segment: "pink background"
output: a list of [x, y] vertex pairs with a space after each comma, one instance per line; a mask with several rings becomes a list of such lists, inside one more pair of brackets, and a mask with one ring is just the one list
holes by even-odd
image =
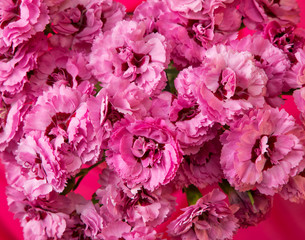
[[[250, 240], [254, 239], [265, 240], [305, 240], [305, 205], [294, 204], [283, 200], [279, 197], [274, 197], [274, 205], [269, 218], [261, 223], [257, 226], [239, 230], [233, 240], [243, 240], [245, 239]], [[19, 221], [13, 218], [13, 214], [8, 211], [5, 193], [6, 180], [4, 174], [4, 167], [0, 163], [0, 240], [23, 240], [22, 231]], [[88, 175], [80, 186], [79, 191], [89, 199], [92, 194], [98, 187], [98, 185], [92, 186], [92, 182], [97, 182], [97, 174], [98, 168], [95, 173], [93, 172]], [[298, 116], [298, 112], [294, 103], [291, 97], [289, 97], [284, 107], [288, 112], [296, 117]], [[142, 0], [116, 0], [126, 5], [128, 11], [132, 11]], [[305, 28], [305, 0], [297, 0], [301, 8], [301, 23], [298, 25]], [[185, 205], [186, 201], [184, 196], [180, 194], [178, 197], [179, 206]], [[165, 226], [160, 226], [159, 231], [165, 229]]]

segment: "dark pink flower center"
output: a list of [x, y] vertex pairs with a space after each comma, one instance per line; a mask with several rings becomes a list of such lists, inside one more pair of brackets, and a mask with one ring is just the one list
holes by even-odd
[[203, 47], [205, 47], [206, 44], [207, 46], [207, 42], [213, 40], [214, 35], [212, 27], [212, 23], [211, 19], [207, 19], [209, 20], [200, 20], [202, 21], [196, 20], [188, 20], [188, 22], [186, 26], [186, 29], [189, 37], [193, 39], [197, 44]]
[[20, 4], [21, 0], [12, 0], [12, 4], [4, 9], [2, 9], [2, 13], [0, 16], [0, 28], [3, 29], [10, 23], [13, 22], [18, 21], [20, 18]]
[[176, 121], [174, 122], [180, 121], [184, 121], [189, 120], [195, 117], [200, 111], [198, 108], [200, 107], [198, 106], [200, 105], [197, 104], [193, 105], [194, 106], [188, 108], [184, 108], [178, 112], [178, 117]]
[[149, 54], [136, 53], [132, 51], [133, 50], [128, 47], [119, 47], [115, 49], [118, 54], [119, 59], [120, 58], [122, 62], [121, 67], [121, 71], [126, 74], [127, 71], [131, 69], [135, 69], [129, 73], [128, 72], [128, 76], [134, 74], [135, 74], [136, 77], [135, 70], [140, 68], [145, 65], [151, 62], [151, 58]]
[[[46, 84], [52, 86], [57, 82], [65, 82], [67, 86], [72, 87], [73, 87], [73, 78], [71, 74], [64, 68], [60, 68], [56, 67], [50, 75], [49, 74], [47, 80]], [[78, 79], [80, 83], [81, 80], [82, 79]]]
[[133, 141], [132, 152], [134, 156], [138, 162], [142, 162], [142, 166], [150, 168], [153, 167], [154, 163], [158, 162], [161, 160], [162, 156], [162, 150], [164, 150], [164, 148], [165, 144], [158, 143], [157, 141], [141, 136], [134, 136]]
[[251, 154], [251, 160], [254, 164], [255, 163], [259, 155], [263, 154], [263, 155], [266, 159], [266, 161], [263, 170], [264, 171], [270, 168], [274, 165], [271, 160], [272, 153], [275, 149], [275, 144], [277, 140], [277, 137], [275, 136], [269, 136], [268, 139], [267, 143], [268, 147], [263, 153], [261, 143], [262, 138], [266, 135], [262, 135], [261, 138], [257, 139], [252, 149]]
[[215, 92], [214, 94], [218, 99], [222, 101], [227, 99], [238, 100], [242, 99], [247, 100], [249, 97], [248, 91], [239, 86], [237, 86], [237, 81], [235, 72], [231, 69], [227, 68], [223, 70], [219, 76], [219, 78], [218, 82], [219, 86]]
[[50, 139], [50, 141], [56, 138], [57, 137], [53, 131], [52, 130], [57, 127], [65, 131], [67, 131], [67, 129], [71, 120], [71, 118], [75, 116], [75, 113], [66, 113], [58, 112], [51, 118], [52, 120], [50, 124], [48, 126], [45, 131], [45, 135]]

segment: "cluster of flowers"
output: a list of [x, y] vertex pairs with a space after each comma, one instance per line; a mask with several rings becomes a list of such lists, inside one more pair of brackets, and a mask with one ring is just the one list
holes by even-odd
[[[1, 0], [0, 5], [0, 140], [1, 161], [5, 164], [8, 184], [7, 192], [9, 208], [21, 222], [25, 239], [37, 240], [52, 239], [163, 239], [165, 235], [156, 233], [155, 227], [166, 221], [175, 210], [176, 202], [172, 193], [184, 189], [191, 205], [181, 210], [182, 214], [168, 225], [167, 234], [173, 239], [230, 239], [238, 228], [254, 225], [265, 218], [271, 207], [273, 194], [279, 194], [285, 199], [300, 203], [305, 197], [305, 84], [305, 33], [296, 27], [299, 20], [299, 10], [295, 0], [148, 0], [137, 7], [132, 14], [126, 14], [124, 6], [111, 0]], [[91, 168], [100, 168], [100, 186], [89, 201], [74, 191]], [[292, 94], [301, 113], [300, 124], [281, 107], [284, 101], [283, 94]], [[198, 190], [214, 184], [219, 186], [203, 197]], [[253, 31], [252, 35], [241, 38], [238, 33], [243, 26]]]

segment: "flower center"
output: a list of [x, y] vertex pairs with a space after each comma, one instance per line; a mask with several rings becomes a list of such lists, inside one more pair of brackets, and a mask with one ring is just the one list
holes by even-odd
[[178, 112], [178, 117], [176, 121], [174, 122], [180, 121], [184, 121], [189, 120], [195, 117], [200, 111], [198, 108], [200, 107], [198, 106], [200, 105], [197, 104], [193, 105], [194, 106], [188, 108], [184, 108]]
[[61, 134], [63, 131], [66, 132], [72, 117], [76, 116], [75, 115], [75, 113], [71, 114], [72, 113], [66, 113], [58, 112], [52, 117], [52, 121], [51, 122], [48, 126], [45, 131], [45, 135], [50, 139], [50, 141], [56, 138], [57, 136], [57, 134]]
[[277, 137], [275, 136], [271, 136], [267, 137], [266, 135], [262, 135], [259, 139], [257, 139], [252, 149], [251, 154], [251, 160], [254, 164], [260, 155], [264, 155], [263, 156], [266, 160], [263, 170], [263, 171], [268, 169], [272, 167], [274, 164], [271, 159], [272, 153], [273, 152], [275, 148], [275, 144], [277, 140]]
[[161, 144], [154, 140], [141, 136], [134, 136], [133, 141], [132, 152], [138, 162], [141, 162], [144, 167], [146, 167], [151, 168], [154, 164], [159, 162], [161, 160], [162, 156], [162, 151], [164, 148], [165, 144]]
[[2, 14], [0, 14], [0, 28], [3, 29], [10, 23], [13, 22], [17, 21], [21, 18], [19, 17], [20, 13], [20, 0], [12, 0], [11, 4], [8, 6], [2, 6], [6, 4], [7, 4], [5, 0], [3, 3], [0, 3], [0, 10]]
[[50, 75], [48, 75], [47, 81], [47, 85], [52, 86], [57, 82], [67, 82], [66, 86], [72, 87], [73, 85], [73, 78], [69, 72], [65, 69], [64, 68], [60, 68], [56, 67]]
[[235, 72], [230, 68], [227, 68], [223, 70], [219, 76], [219, 78], [218, 82], [219, 86], [215, 92], [214, 94], [220, 101], [228, 99], [237, 100], [243, 99], [247, 100], [249, 97], [249, 93], [248, 95], [247, 89], [244, 89], [239, 86], [237, 86], [237, 81]]

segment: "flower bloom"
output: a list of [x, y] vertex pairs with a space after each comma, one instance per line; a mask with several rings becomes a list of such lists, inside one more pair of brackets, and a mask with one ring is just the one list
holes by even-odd
[[252, 36], [250, 35], [238, 41], [234, 41], [232, 44], [233, 48], [239, 51], [247, 51], [254, 55], [255, 62], [256, 66], [264, 70], [268, 78], [266, 85], [266, 91], [265, 100], [272, 106], [280, 106], [283, 101], [279, 96], [282, 93], [285, 79], [285, 74], [289, 69], [291, 64], [288, 59], [285, 53], [280, 49], [273, 45], [269, 40], [265, 39], [261, 36], [256, 34]]
[[36, 66], [37, 59], [41, 53], [47, 50], [47, 40], [43, 33], [38, 33], [27, 41], [19, 45], [18, 48], [14, 49], [10, 47], [0, 49], [0, 92], [5, 93], [11, 96], [18, 93], [22, 91], [25, 83], [28, 82], [27, 73], [35, 68]]
[[100, 154], [100, 144], [93, 133], [93, 127], [89, 120], [88, 108], [86, 102], [88, 95], [76, 89], [72, 89], [63, 85], [51, 88], [38, 98], [36, 103], [26, 117], [25, 122], [24, 130], [27, 134], [32, 131], [40, 131], [48, 138], [55, 150], [59, 151], [66, 160], [65, 161], [68, 166], [65, 166], [71, 171], [76, 170], [79, 163], [96, 162]]
[[266, 91], [266, 84], [268, 79], [264, 70], [256, 66], [252, 55], [248, 52], [239, 52], [232, 49], [231, 47], [223, 45], [216, 45], [206, 51], [206, 58], [201, 67], [195, 68], [194, 71], [202, 80], [197, 93], [198, 98], [198, 102], [202, 112], [207, 114], [210, 119], [223, 124], [227, 123], [235, 117], [253, 108], [262, 108], [265, 102], [264, 98]]
[[47, 137], [39, 132], [32, 132], [25, 137], [20, 140], [19, 146], [16, 152], [16, 159], [21, 168], [21, 173], [24, 177], [23, 188], [24, 186], [24, 193], [31, 198], [36, 198], [47, 194], [54, 190], [54, 191], [58, 192], [62, 192], [65, 186], [67, 176], [66, 171], [63, 167], [58, 156], [54, 149], [49, 142]]
[[20, 125], [22, 121], [26, 111], [28, 108], [26, 102], [26, 96], [22, 94], [18, 94], [13, 98], [5, 98], [3, 95], [0, 99], [0, 151], [4, 151], [9, 144], [10, 142], [15, 136], [20, 129]]
[[198, 153], [187, 156], [185, 156], [185, 161], [181, 164], [182, 170], [184, 174], [190, 183], [201, 189], [205, 188], [207, 185], [211, 185], [215, 183], [220, 182], [223, 177], [222, 170], [220, 166], [220, 159], [221, 145], [217, 136], [216, 138], [206, 142], [203, 144]]
[[299, 22], [300, 18], [299, 13], [299, 8], [296, 0], [280, 0], [276, 1], [262, 0], [242, 0], [239, 9], [244, 17], [244, 22], [247, 27], [251, 29], [255, 29], [256, 28], [262, 30], [263, 26], [267, 24], [271, 21], [276, 21], [282, 25], [295, 25]]
[[195, 205], [192, 205], [183, 209], [184, 213], [180, 215], [177, 219], [171, 222], [168, 226], [168, 231], [173, 239], [185, 239], [194, 240], [198, 239], [209, 240], [207, 239], [216, 240], [228, 239], [232, 238], [233, 234], [238, 228], [237, 219], [234, 217], [232, 209], [226, 204], [225, 199], [226, 195], [218, 190], [215, 190], [199, 199]]
[[23, 42], [28, 40], [34, 35], [38, 32], [42, 32], [49, 20], [48, 12], [47, 7], [44, 1], [38, 0], [4, 0], [0, 2], [0, 37], [4, 42], [7, 47], [12, 47], [15, 51], [15, 48]]
[[152, 191], [159, 187], [168, 183], [173, 179], [182, 159], [181, 151], [173, 132], [173, 128], [170, 124], [165, 122], [164, 120], [147, 117], [142, 120], [135, 120], [127, 116], [114, 126], [112, 136], [109, 142], [109, 149], [106, 153], [107, 159], [106, 157], [107, 162], [112, 169], [114, 169], [127, 185], [131, 188], [141, 186], [148, 190]]
[[230, 127], [230, 131], [224, 133], [221, 138], [223, 145], [221, 156], [221, 165], [225, 176], [231, 185], [238, 190], [243, 191], [249, 190], [256, 188], [262, 193], [268, 195], [273, 195], [281, 190], [282, 186], [287, 183], [290, 177], [296, 174], [295, 168], [297, 168], [304, 156], [304, 146], [298, 135], [304, 132], [302, 128], [296, 124], [294, 118], [284, 111], [285, 110], [271, 109], [264, 109], [252, 111]]
[[90, 65], [92, 68], [92, 72], [97, 78], [101, 79], [103, 86], [107, 86], [109, 83], [106, 77], [112, 74], [116, 76], [134, 83], [150, 95], [159, 94], [161, 90], [165, 87], [166, 81], [166, 76], [164, 70], [168, 63], [168, 57], [167, 48], [164, 36], [158, 33], [146, 34], [146, 28], [144, 22], [128, 21], [120, 21], [113, 29], [104, 33], [99, 35], [95, 40], [92, 47], [92, 51], [90, 57]]

